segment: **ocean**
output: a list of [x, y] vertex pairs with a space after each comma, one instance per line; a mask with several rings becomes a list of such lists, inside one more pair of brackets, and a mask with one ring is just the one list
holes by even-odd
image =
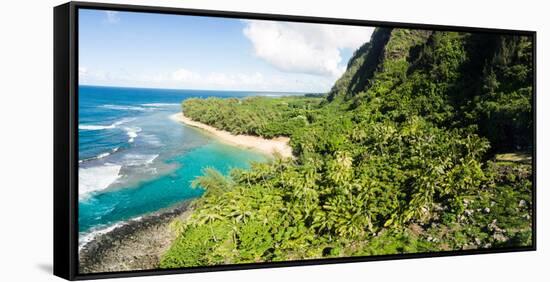
[[78, 220], [80, 245], [92, 239], [95, 235], [112, 229], [126, 221], [139, 218], [150, 213], [172, 207], [185, 200], [201, 197], [203, 190], [191, 188], [191, 182], [207, 167], [214, 168], [226, 174], [233, 168], [248, 168], [251, 162], [267, 161], [269, 157], [257, 152], [222, 143], [203, 131], [182, 124], [168, 117], [181, 111], [181, 102], [186, 99], [196, 97], [232, 97], [297, 95], [292, 93], [226, 91], [176, 90], [88, 86], [79, 86], [78, 108], [79, 140], [79, 188]]

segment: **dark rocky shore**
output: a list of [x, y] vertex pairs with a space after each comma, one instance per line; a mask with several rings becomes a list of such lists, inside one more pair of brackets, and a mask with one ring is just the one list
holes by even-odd
[[153, 269], [158, 267], [161, 256], [170, 246], [176, 236], [170, 227], [170, 223], [175, 219], [186, 219], [191, 211], [189, 208], [191, 202], [188, 201], [172, 209], [158, 212], [154, 214], [148, 215], [138, 220], [131, 220], [107, 233], [99, 235], [82, 247], [79, 253], [79, 269], [80, 273], [91, 273]]

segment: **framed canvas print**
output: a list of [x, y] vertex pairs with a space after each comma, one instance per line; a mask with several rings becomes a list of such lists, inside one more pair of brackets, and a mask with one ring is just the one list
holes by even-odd
[[350, 262], [535, 250], [535, 149], [535, 32], [527, 31], [294, 16], [72, 2], [54, 8], [54, 121], [54, 274], [70, 280]]

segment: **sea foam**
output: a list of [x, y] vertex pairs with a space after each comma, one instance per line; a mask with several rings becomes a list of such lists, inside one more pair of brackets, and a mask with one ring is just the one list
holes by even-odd
[[150, 145], [155, 147], [159, 147], [163, 145], [163, 144], [157, 136], [150, 134], [145, 134], [143, 135], [142, 135], [145, 142], [146, 142]]
[[117, 228], [125, 224], [121, 222], [122, 223], [117, 223], [113, 225], [103, 228], [98, 228], [88, 233], [79, 235], [79, 251], [88, 243], [95, 239], [97, 236], [108, 233]]
[[90, 192], [102, 190], [106, 188], [120, 177], [120, 170], [122, 166], [108, 163], [103, 165], [85, 168], [79, 168], [79, 197], [81, 198]]
[[82, 130], [97, 130], [112, 129], [116, 127], [113, 125], [87, 125], [81, 124], [83, 125], [79, 125], [79, 129]]
[[133, 143], [136, 137], [137, 137], [139, 132], [141, 132], [142, 129], [139, 127], [126, 127], [124, 128], [129, 138], [128, 142], [131, 143]]
[[110, 156], [112, 154], [117, 152], [120, 148], [118, 147], [111, 149], [111, 152], [104, 152], [97, 155], [97, 156], [85, 159], [79, 160], [79, 163], [82, 163], [88, 161], [100, 159]]
[[148, 165], [153, 163], [155, 159], [160, 155], [157, 154], [128, 154], [124, 156], [122, 160], [124, 165], [127, 166], [133, 166]]
[[126, 221], [117, 222], [117, 223], [107, 226], [103, 225], [104, 226], [99, 226], [83, 234], [79, 234], [79, 251], [88, 243], [92, 241], [98, 236], [108, 233], [117, 228], [125, 225], [131, 222], [139, 221], [143, 219], [142, 215], [137, 217], [133, 218]]
[[120, 125], [124, 124], [131, 121], [135, 120], [135, 118], [124, 118], [120, 120], [113, 123], [109, 125], [100, 125], [84, 124], [80, 124], [79, 127], [80, 130], [98, 130], [113, 129]]
[[178, 106], [181, 104], [175, 103], [147, 103], [145, 104], [141, 104], [141, 106], [148, 107], [163, 107], [174, 106]]
[[99, 107], [113, 110], [134, 111], [145, 111], [152, 110], [145, 107], [135, 106], [122, 105], [106, 104], [107, 105], [102, 105]]

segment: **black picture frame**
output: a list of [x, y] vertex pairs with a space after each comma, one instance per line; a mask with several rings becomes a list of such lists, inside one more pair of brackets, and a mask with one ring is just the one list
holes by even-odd
[[[54, 160], [54, 275], [70, 280], [75, 280], [187, 273], [297, 266], [342, 263], [466, 255], [526, 251], [536, 251], [536, 71], [536, 32], [532, 31], [424, 24], [329, 18], [302, 16], [191, 9], [82, 2], [70, 2], [54, 8]], [[78, 10], [82, 8], [102, 10], [121, 11], [233, 18], [348, 25], [406, 28], [436, 30], [502, 34], [530, 36], [533, 40], [533, 97], [532, 101], [533, 137], [532, 159], [533, 177], [532, 246], [522, 247], [444, 251], [438, 252], [339, 258], [316, 259], [297, 261], [274, 262], [208, 266], [173, 269], [158, 269], [86, 274], [78, 274], [78, 153]]]

